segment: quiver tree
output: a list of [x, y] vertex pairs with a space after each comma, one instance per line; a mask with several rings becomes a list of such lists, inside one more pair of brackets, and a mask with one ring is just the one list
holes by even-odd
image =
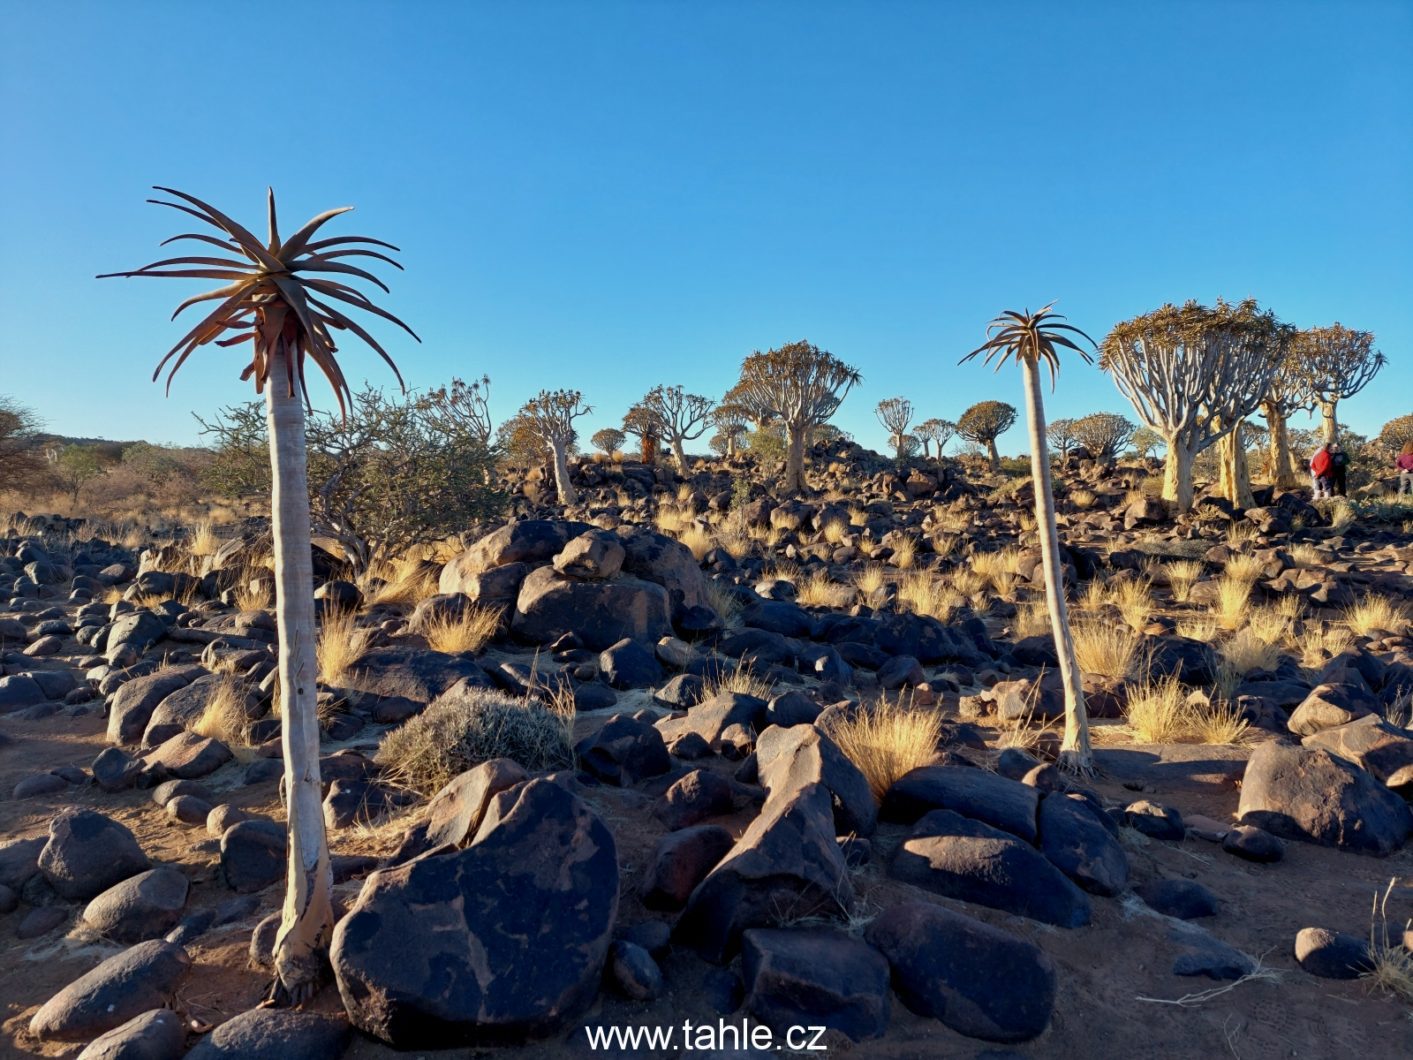
[[1313, 401], [1307, 382], [1296, 355], [1296, 345], [1293, 341], [1287, 345], [1287, 349], [1260, 405], [1260, 411], [1267, 424], [1269, 452], [1269, 473], [1272, 484], [1287, 489], [1297, 487], [1302, 481], [1301, 468], [1291, 447], [1288, 420], [1298, 410], [1311, 408]]
[[1192, 469], [1195, 456], [1235, 430], [1238, 423], [1257, 409], [1282, 358], [1291, 330], [1248, 300], [1234, 306], [1220, 301], [1212, 308], [1190, 301], [1180, 308], [1171, 304], [1116, 325], [1102, 343], [1100, 364], [1135, 409], [1142, 423], [1162, 435], [1167, 451], [1162, 497], [1175, 502], [1182, 513], [1190, 510], [1194, 497]]
[[1076, 444], [1074, 429], [1075, 420], [1071, 418], [1059, 418], [1049, 422], [1047, 429], [1047, 441], [1050, 447], [1058, 452], [1062, 458], [1067, 457]]
[[988, 400], [973, 405], [964, 412], [957, 422], [957, 434], [963, 438], [985, 447], [991, 471], [998, 473], [1001, 469], [1000, 458], [996, 443], [996, 438], [1014, 425], [1017, 411], [1013, 406], [1000, 401]]
[[712, 420], [722, 440], [724, 454], [728, 460], [735, 458], [741, 438], [746, 432], [749, 419], [746, 410], [737, 405], [723, 402], [713, 410]]
[[796, 491], [805, 489], [803, 469], [805, 448], [813, 431], [828, 422], [852, 387], [860, 382], [862, 377], [857, 370], [805, 340], [763, 352], [754, 352], [743, 361], [739, 381], [728, 394], [728, 399], [744, 407], [759, 425], [775, 420], [784, 428], [786, 448], [784, 473], [780, 485], [783, 491]]
[[1398, 454], [1403, 445], [1413, 441], [1413, 414], [1407, 414], [1395, 418], [1384, 424], [1376, 440], [1380, 449], [1390, 458]]
[[422, 399], [428, 412], [438, 420], [437, 429], [450, 436], [463, 435], [478, 440], [483, 447], [491, 446], [493, 426], [489, 408], [489, 395], [491, 380], [487, 374], [478, 379], [469, 383], [454, 377], [450, 387], [441, 387], [427, 392]]
[[1292, 358], [1312, 401], [1321, 410], [1323, 441], [1328, 445], [1338, 438], [1337, 405], [1340, 400], [1351, 397], [1363, 389], [1386, 362], [1384, 355], [1373, 349], [1374, 336], [1371, 332], [1348, 329], [1337, 322], [1331, 326], [1311, 328], [1297, 333], [1292, 344]]
[[577, 504], [578, 496], [570, 478], [568, 454], [578, 438], [572, 422], [592, 411], [592, 407], [582, 404], [582, 394], [576, 390], [561, 389], [553, 391], [542, 391], [523, 405], [517, 414], [524, 429], [552, 459], [558, 502], [563, 505]]
[[639, 439], [640, 458], [644, 464], [651, 465], [657, 460], [657, 445], [660, 438], [659, 427], [655, 419], [644, 406], [638, 404], [631, 407], [625, 415], [622, 424], [622, 428], [626, 434]]
[[396, 251], [392, 244], [354, 235], [314, 240], [318, 228], [351, 206], [320, 213], [287, 239], [280, 239], [273, 191], [268, 194], [268, 239], [263, 241], [221, 212], [190, 195], [158, 187], [183, 202], [149, 200], [179, 210], [216, 229], [219, 235], [184, 233], [165, 241], [192, 240], [217, 248], [219, 255], [169, 258], [118, 276], [170, 276], [223, 281], [223, 287], [182, 301], [176, 314], [199, 302], [217, 302], [216, 307], [182, 337], [157, 366], [154, 381], [170, 361], [167, 384], [194, 350], [207, 343], [229, 348], [248, 343], [249, 359], [240, 375], [265, 396], [272, 477], [272, 511], [278, 641], [278, 685], [289, 829], [287, 887], [281, 923], [273, 949], [275, 976], [268, 999], [275, 1003], [299, 1003], [313, 993], [324, 970], [333, 926], [331, 873], [321, 804], [312, 559], [304, 429], [309, 361], [327, 377], [342, 412], [351, 394], [337, 359], [336, 332], [348, 332], [370, 346], [398, 373], [390, 357], [370, 334], [333, 302], [380, 316], [416, 337], [408, 327], [346, 281], [359, 278], [387, 291], [386, 286], [368, 271], [345, 262], [348, 257], [372, 258], [402, 267], [375, 247]]
[[1136, 425], [1119, 414], [1101, 412], [1090, 414], [1073, 421], [1071, 429], [1073, 438], [1077, 444], [1085, 449], [1094, 460], [1105, 463], [1114, 461], [1129, 443], [1135, 433]]
[[621, 451], [627, 437], [623, 431], [613, 428], [603, 428], [593, 434], [590, 439], [592, 446], [609, 456]]
[[1146, 459], [1165, 446], [1164, 438], [1150, 427], [1140, 426], [1135, 431], [1131, 440], [1131, 445], [1139, 457]]
[[880, 401], [875, 408], [876, 416], [881, 425], [889, 432], [889, 444], [894, 447], [896, 458], [901, 461], [905, 458], [905, 440], [913, 415], [913, 407], [910, 401], [902, 397], [894, 397]]
[[659, 385], [648, 392], [636, 406], [649, 421], [656, 436], [669, 442], [679, 471], [685, 474], [687, 469], [684, 442], [699, 439], [712, 423], [711, 414], [714, 404], [714, 400], [698, 395], [685, 393], [681, 386], [665, 386]]
[[918, 425], [915, 432], [923, 447], [924, 457], [930, 457], [931, 453], [929, 447], [930, 443], [935, 444], [937, 459], [942, 457], [945, 446], [956, 433], [956, 424], [944, 419], [936, 418], [931, 418]]
[[1076, 351], [1087, 363], [1091, 356], [1062, 332], [1074, 333], [1094, 345], [1087, 335], [1074, 326], [1058, 323], [1065, 318], [1050, 312], [1052, 303], [1035, 314], [1006, 311], [988, 326], [988, 341], [962, 359], [963, 363], [985, 352], [986, 364], [996, 358], [996, 371], [1013, 358], [1022, 368], [1028, 418], [1037, 529], [1040, 538], [1046, 599], [1065, 695], [1065, 734], [1061, 747], [1060, 765], [1072, 771], [1087, 774], [1093, 771], [1087, 712], [1072, 634], [1069, 626], [1063, 572], [1060, 556], [1042, 397], [1039, 379], [1039, 364], [1043, 360], [1050, 373], [1053, 387], [1059, 362], [1058, 346]]

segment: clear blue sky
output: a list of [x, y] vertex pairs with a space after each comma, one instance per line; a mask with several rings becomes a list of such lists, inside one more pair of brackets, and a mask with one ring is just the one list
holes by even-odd
[[[185, 229], [181, 215], [142, 202], [154, 183], [186, 189], [256, 227], [271, 183], [287, 224], [337, 204], [358, 207], [334, 232], [370, 234], [401, 245], [405, 267], [381, 302], [420, 331], [424, 345], [378, 327], [414, 387], [490, 373], [497, 420], [541, 387], [577, 386], [596, 410], [581, 435], [608, 424], [659, 381], [719, 397], [749, 352], [806, 337], [863, 371], [835, 422], [874, 448], [885, 443], [872, 409], [882, 397], [908, 395], [921, 415], [954, 418], [970, 403], [993, 396], [1019, 403], [1019, 378], [958, 362], [997, 310], [1049, 301], [1099, 339], [1113, 322], [1171, 300], [1254, 297], [1299, 327], [1334, 322], [1374, 331], [1391, 362], [1370, 390], [1342, 406], [1347, 422], [1368, 433], [1413, 403], [1413, 3], [1025, 3], [293, 3], [277, 5], [22, 2], [0, 1], [0, 392], [19, 397], [59, 433], [183, 442], [196, 439], [192, 415], [246, 398], [236, 351], [200, 350], [165, 397], [149, 375], [180, 331], [168, 313], [204, 281], [93, 280], [93, 276], [159, 258], [158, 240]], [[1103, 373], [1072, 360], [1048, 406], [1052, 416], [1131, 410]], [[347, 346], [348, 376], [392, 383], [374, 354]], [[1025, 447], [1017, 428], [1002, 449]]]

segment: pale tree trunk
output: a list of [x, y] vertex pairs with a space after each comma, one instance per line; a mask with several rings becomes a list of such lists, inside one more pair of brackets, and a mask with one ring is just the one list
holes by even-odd
[[272, 469], [272, 512], [278, 636], [278, 679], [288, 825], [288, 862], [285, 901], [274, 950], [275, 982], [270, 993], [274, 1001], [298, 1004], [312, 994], [322, 978], [333, 927], [332, 878], [321, 803], [313, 583], [303, 404], [299, 396], [288, 393], [285, 355], [282, 350], [273, 355], [266, 392], [268, 436]]
[[930, 459], [930, 440], [926, 438], [921, 439], [923, 450], [924, 459]]
[[784, 492], [799, 491], [804, 490], [804, 445], [805, 441], [803, 431], [790, 426], [787, 430], [787, 450], [785, 471], [781, 485]]
[[1243, 510], [1256, 507], [1250, 484], [1248, 463], [1242, 438], [1242, 422], [1238, 421], [1231, 431], [1219, 441], [1220, 486], [1224, 497], [1236, 507]]
[[672, 440], [673, 453], [675, 461], [680, 472], [685, 476], [687, 472], [687, 463], [682, 441], [679, 437]]
[[1164, 478], [1162, 497], [1166, 500], [1175, 502], [1180, 513], [1185, 513], [1191, 509], [1194, 496], [1192, 473], [1194, 454], [1187, 443], [1174, 436], [1167, 439]]
[[567, 459], [567, 444], [557, 441], [552, 443], [553, 463], [558, 502], [564, 505], [572, 505], [577, 503], [578, 496], [571, 480]]
[[987, 440], [987, 449], [990, 466], [992, 472], [1001, 472], [1001, 467], [999, 453], [997, 447], [995, 437]]
[[901, 432], [893, 436], [893, 443], [895, 448], [896, 460], [900, 462], [905, 459], [904, 440], [904, 436]]
[[1322, 424], [1322, 439], [1327, 444], [1335, 443], [1338, 439], [1337, 404], [1336, 400], [1321, 400], [1320, 405]]
[[1290, 450], [1287, 418], [1281, 414], [1279, 409], [1268, 404], [1263, 407], [1263, 414], [1268, 426], [1269, 442], [1270, 475], [1273, 485], [1283, 489], [1295, 488], [1302, 485], [1293, 456]]
[[1068, 619], [1059, 548], [1041, 388], [1037, 365], [1029, 359], [1022, 359], [1029, 426], [1037, 528], [1041, 546], [1046, 598], [1065, 696], [1065, 734], [1062, 742], [1060, 764], [1069, 771], [1085, 774], [1093, 772], [1092, 751], [1082, 681]]

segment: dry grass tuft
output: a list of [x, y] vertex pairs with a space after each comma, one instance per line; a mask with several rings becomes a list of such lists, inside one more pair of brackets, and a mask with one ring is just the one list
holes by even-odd
[[1076, 658], [1082, 672], [1117, 680], [1127, 679], [1133, 671], [1138, 649], [1138, 640], [1131, 630], [1117, 625], [1096, 620], [1089, 620], [1072, 624], [1071, 631], [1075, 646]]
[[373, 566], [358, 583], [369, 606], [390, 605], [413, 605], [438, 592], [439, 568], [419, 558], [404, 557], [392, 564], [383, 563]]
[[913, 709], [897, 701], [881, 700], [869, 708], [858, 711], [854, 716], [838, 720], [829, 725], [827, 733], [865, 776], [875, 797], [881, 800], [893, 783], [910, 771], [934, 761], [941, 732], [941, 717], [933, 711]]
[[259, 567], [250, 567], [241, 572], [233, 589], [233, 603], [239, 611], [257, 611], [268, 610], [274, 605], [275, 599], [274, 583], [269, 576], [269, 572]]
[[496, 757], [511, 758], [529, 772], [567, 768], [574, 764], [570, 727], [574, 718], [539, 700], [514, 698], [492, 690], [478, 689], [441, 699], [386, 735], [375, 757], [395, 783], [429, 796], [463, 771]]
[[830, 581], [826, 571], [816, 571], [804, 580], [796, 582], [797, 601], [801, 606], [812, 607], [837, 608], [847, 607], [853, 601], [854, 591], [851, 587]]
[[760, 699], [769, 700], [775, 695], [775, 682], [755, 673], [752, 665], [748, 664], [714, 670], [706, 675], [702, 697], [703, 701], [723, 693], [730, 693], [746, 695]]
[[1097, 500], [1097, 496], [1093, 491], [1086, 489], [1073, 490], [1069, 495], [1069, 500], [1073, 503], [1075, 507], [1081, 510], [1087, 510], [1093, 507]]
[[1358, 636], [1371, 636], [1378, 632], [1401, 632], [1407, 621], [1407, 615], [1403, 606], [1383, 596], [1369, 595], [1346, 610], [1343, 615], [1344, 623], [1352, 633]]
[[[1293, 617], [1284, 613], [1277, 607], [1266, 606], [1253, 608], [1249, 614], [1247, 623], [1242, 632], [1246, 633], [1267, 645], [1276, 645], [1283, 641], [1291, 632], [1293, 624]], [[1286, 597], [1281, 600], [1294, 599], [1299, 603], [1299, 597]]]
[[251, 698], [251, 689], [248, 682], [234, 675], [225, 675], [215, 684], [201, 715], [191, 727], [193, 731], [204, 737], [216, 739], [232, 747], [249, 746], [252, 720], [247, 708]]
[[1146, 577], [1120, 582], [1113, 591], [1113, 601], [1118, 608], [1125, 622], [1134, 630], [1140, 630], [1148, 625], [1154, 610], [1154, 602], [1151, 590], [1151, 583]]
[[1190, 707], [1189, 734], [1200, 742], [1208, 744], [1239, 744], [1249, 736], [1249, 724], [1228, 700]]
[[841, 545], [847, 541], [850, 531], [850, 525], [841, 519], [832, 519], [825, 524], [822, 531], [823, 540], [834, 545]]
[[1276, 646], [1259, 636], [1249, 626], [1239, 630], [1217, 647], [1224, 664], [1236, 674], [1242, 676], [1255, 671], [1272, 671], [1278, 666], [1280, 653]]
[[1290, 555], [1295, 564], [1303, 568], [1316, 568], [1324, 566], [1327, 558], [1317, 547], [1308, 543], [1303, 543], [1293, 546], [1290, 550]]
[[1387, 914], [1387, 902], [1397, 882], [1397, 877], [1393, 877], [1381, 897], [1375, 893], [1371, 917], [1368, 956], [1371, 969], [1360, 976], [1364, 981], [1406, 1003], [1413, 1004], [1413, 955], [1396, 940], [1390, 937]]
[[1019, 606], [1014, 623], [1015, 635], [1020, 638], [1044, 635], [1051, 632], [1051, 624], [1046, 601], [1043, 597], [1029, 601]]
[[478, 653], [497, 633], [500, 623], [500, 610], [493, 608], [476, 606], [464, 609], [460, 615], [448, 614], [435, 615], [422, 624], [421, 632], [432, 650], [449, 654]]
[[357, 615], [355, 611], [329, 608], [323, 611], [316, 648], [320, 679], [328, 684], [339, 684], [371, 647], [373, 630], [357, 627]]
[[1252, 586], [1250, 581], [1227, 574], [1217, 581], [1218, 595], [1212, 609], [1213, 616], [1221, 628], [1232, 630], [1239, 628], [1245, 624], [1250, 608], [1250, 598]]
[[854, 581], [855, 586], [866, 599], [881, 591], [887, 583], [888, 579], [886, 570], [883, 566], [876, 564], [870, 564], [857, 574]]
[[691, 523], [681, 529], [677, 536], [678, 540], [691, 551], [695, 559], [700, 562], [715, 545], [713, 535], [706, 529], [695, 523]]
[[1260, 578], [1263, 572], [1263, 563], [1254, 556], [1239, 554], [1229, 556], [1223, 568], [1227, 576], [1234, 579], [1253, 583]]
[[1192, 587], [1204, 572], [1204, 564], [1198, 560], [1180, 560], [1167, 563], [1164, 568], [1174, 599], [1179, 602], [1185, 603], [1190, 600]]
[[1148, 743], [1169, 743], [1178, 741], [1187, 734], [1189, 728], [1186, 707], [1187, 692], [1176, 677], [1168, 676], [1157, 680], [1149, 679], [1129, 688], [1127, 706], [1127, 721], [1142, 741]]
[[[954, 586], [949, 587], [945, 580], [928, 571], [910, 571], [903, 577], [898, 588], [898, 598], [900, 603], [916, 614], [930, 616], [944, 622], [948, 621], [961, 606], [965, 598], [960, 590]], [[974, 591], [978, 593], [983, 586], [979, 584]]]
[[734, 594], [730, 585], [712, 578], [707, 578], [705, 587], [708, 604], [727, 628], [738, 628], [741, 623], [741, 605]]
[[893, 554], [891, 560], [894, 566], [902, 570], [907, 570], [912, 568], [916, 560], [917, 543], [910, 538], [903, 537], [893, 544]]
[[1259, 529], [1251, 522], [1233, 522], [1229, 527], [1226, 535], [1228, 544], [1234, 547], [1253, 542], [1260, 536]]

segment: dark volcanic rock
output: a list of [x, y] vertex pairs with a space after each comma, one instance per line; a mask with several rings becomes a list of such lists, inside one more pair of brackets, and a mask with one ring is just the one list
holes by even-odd
[[241, 1014], [218, 1026], [186, 1055], [191, 1060], [336, 1060], [343, 1055], [351, 1035], [351, 1028], [347, 1019], [320, 1013], [264, 1008], [258, 1008]]
[[877, 804], [865, 776], [830, 738], [811, 725], [798, 725], [787, 728], [771, 725], [761, 734], [756, 746], [757, 769], [761, 785], [773, 795], [784, 794], [815, 783], [821, 783], [831, 793], [837, 835], [872, 836], [877, 824]]
[[660, 840], [642, 884], [642, 901], [647, 908], [674, 910], [684, 906], [695, 888], [732, 848], [734, 839], [728, 830], [718, 825], [701, 825], [670, 833]]
[[745, 1008], [783, 1036], [791, 1026], [824, 1026], [844, 1034], [855, 1042], [881, 1036], [887, 1028], [890, 1010], [890, 972], [888, 962], [878, 950], [838, 930], [818, 929], [754, 929], [744, 932], [742, 946], [742, 973], [746, 991]]
[[615, 844], [607, 828], [580, 800], [550, 780], [535, 780], [496, 795], [472, 845], [455, 853], [421, 859], [371, 876], [353, 909], [336, 927], [331, 956], [344, 1004], [359, 1028], [399, 1048], [436, 1048], [518, 1038], [551, 1031], [592, 1001], [602, 975], [616, 913], [619, 883]]
[[1109, 831], [1095, 809], [1084, 798], [1052, 793], [1042, 799], [1039, 813], [1040, 849], [1047, 859], [1088, 892], [1105, 896], [1119, 895], [1128, 885], [1128, 861], [1122, 846]]
[[1297, 961], [1306, 972], [1319, 977], [1331, 979], [1355, 979], [1373, 968], [1367, 940], [1345, 933], [1322, 928], [1308, 927], [1297, 933], [1294, 950]]
[[671, 634], [671, 604], [667, 591], [658, 584], [626, 576], [610, 581], [584, 581], [562, 577], [548, 565], [531, 572], [522, 583], [510, 629], [523, 640], [545, 645], [572, 631], [589, 649], [603, 651], [627, 637], [652, 643]]
[[1138, 885], [1134, 890], [1151, 908], [1164, 915], [1183, 920], [1187, 920], [1216, 915], [1218, 908], [1216, 896], [1205, 887], [1194, 881], [1183, 879], [1158, 879]]
[[90, 899], [117, 883], [150, 868], [150, 862], [130, 831], [121, 824], [95, 811], [72, 807], [63, 811], [51, 821], [48, 840], [38, 858], [38, 866], [59, 896], [72, 900]]
[[167, 1009], [154, 1009], [136, 1017], [93, 1040], [79, 1055], [78, 1060], [179, 1060], [185, 1049], [186, 1030], [181, 1019], [174, 1011]]
[[894, 783], [884, 798], [883, 817], [911, 823], [932, 810], [947, 809], [1004, 830], [1030, 843], [1037, 840], [1036, 823], [1040, 794], [1037, 789], [981, 769], [939, 764], [914, 769]]
[[55, 995], [38, 1010], [30, 1022], [30, 1033], [43, 1040], [83, 1041], [116, 1027], [144, 1012], [167, 1005], [191, 963], [185, 949], [167, 942], [157, 940], [140, 943], [106, 960]]
[[662, 775], [671, 769], [671, 762], [663, 736], [654, 726], [627, 715], [614, 715], [591, 736], [580, 742], [575, 749], [582, 768], [599, 779], [615, 785], [628, 786], [650, 777]]
[[159, 867], [129, 878], [111, 887], [93, 899], [84, 910], [83, 923], [105, 937], [119, 942], [132, 943], [162, 936], [177, 922], [186, 903], [189, 885], [186, 875], [177, 868]]

